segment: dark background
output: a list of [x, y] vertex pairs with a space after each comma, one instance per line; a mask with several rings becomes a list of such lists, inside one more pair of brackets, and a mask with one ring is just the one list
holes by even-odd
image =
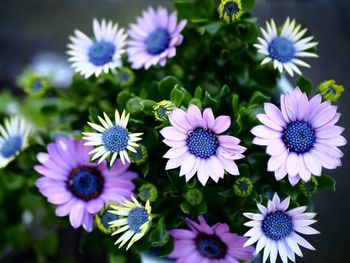
[[[0, 88], [10, 89], [15, 92], [14, 79], [28, 63], [31, 63], [35, 55], [45, 51], [56, 52], [61, 55], [65, 54], [68, 35], [72, 34], [74, 28], [78, 28], [85, 32], [91, 32], [92, 17], [105, 18], [120, 21], [120, 25], [125, 27], [147, 6], [160, 4], [171, 7], [171, 1], [121, 0], [0, 0]], [[263, 26], [266, 20], [272, 18], [280, 25], [287, 16], [294, 18], [304, 26], [309, 27], [309, 35], [314, 35], [319, 44], [318, 49], [319, 59], [313, 59], [308, 61], [312, 65], [312, 69], [303, 69], [303, 73], [310, 78], [315, 86], [327, 79], [334, 79], [346, 88], [350, 87], [350, 68], [349, 64], [350, 42], [350, 0], [258, 0], [253, 12], [258, 18], [258, 23]], [[346, 171], [350, 169], [349, 158], [349, 146], [341, 147], [345, 155], [343, 159], [343, 166], [335, 171], [327, 172], [334, 176], [337, 182], [337, 192], [321, 191], [314, 197], [315, 209], [318, 213], [319, 222], [314, 225], [322, 234], [308, 238], [317, 249], [316, 252], [303, 250], [305, 257], [296, 261], [300, 262], [311, 262], [328, 263], [349, 262], [350, 234], [350, 195], [348, 191], [350, 184], [350, 176]], [[347, 115], [349, 111], [350, 93], [347, 89], [339, 102], [339, 112], [344, 113], [339, 125], [346, 126], [345, 137], [349, 138], [350, 119]], [[296, 80], [290, 79], [293, 85]]]

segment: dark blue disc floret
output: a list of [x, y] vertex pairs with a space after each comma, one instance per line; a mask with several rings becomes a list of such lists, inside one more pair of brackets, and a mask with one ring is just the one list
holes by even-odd
[[136, 207], [130, 211], [127, 218], [129, 227], [131, 230], [138, 233], [141, 232], [140, 227], [147, 222], [148, 222], [149, 218], [149, 216], [147, 212], [144, 208], [138, 207]]
[[88, 55], [89, 61], [93, 64], [97, 66], [101, 66], [106, 64], [112, 61], [115, 51], [115, 47], [113, 43], [105, 41], [102, 40], [93, 44], [89, 49], [88, 51]]
[[191, 153], [197, 157], [205, 159], [210, 157], [215, 154], [217, 150], [219, 145], [218, 143], [217, 136], [210, 131], [210, 130], [203, 128], [198, 128], [193, 131], [189, 133], [189, 136], [187, 140], [187, 143], [190, 154]]
[[215, 235], [213, 235], [199, 234], [195, 240], [196, 246], [199, 253], [203, 256], [212, 259], [220, 259], [225, 258], [227, 251], [227, 247], [225, 243], [218, 237]]
[[307, 122], [303, 121], [295, 121], [290, 123], [285, 127], [285, 128], [283, 132], [282, 138], [286, 146], [289, 150], [291, 152], [300, 153], [304, 153], [309, 151], [313, 146], [316, 139], [315, 132], [311, 125]]
[[127, 130], [121, 127], [117, 126], [115, 126], [105, 131], [102, 136], [102, 141], [104, 145], [107, 150], [114, 153], [119, 152], [125, 150], [128, 144], [129, 140], [129, 138]]
[[99, 215], [101, 222], [102, 223], [104, 227], [108, 229], [110, 226], [109, 222], [111, 222], [119, 219], [119, 216], [115, 214], [108, 212], [108, 210], [106, 210], [100, 215]]
[[268, 50], [270, 57], [282, 63], [286, 63], [290, 61], [294, 58], [295, 54], [295, 50], [294, 43], [286, 38], [284, 37], [277, 37], [273, 39], [269, 45]]
[[238, 6], [235, 2], [231, 1], [232, 2], [228, 2], [225, 4], [223, 12], [226, 13], [229, 18], [230, 22], [232, 22], [232, 17], [240, 11], [240, 10]]
[[262, 223], [262, 230], [265, 235], [269, 238], [276, 241], [283, 239], [288, 236], [290, 235], [290, 234], [293, 230], [293, 222], [291, 217], [284, 212], [282, 211], [276, 211], [269, 214], [268, 213]]
[[3, 158], [9, 158], [15, 155], [22, 147], [22, 137], [20, 136], [13, 136], [6, 139], [5, 140], [2, 145], [0, 152]]
[[100, 195], [103, 189], [104, 182], [103, 178], [97, 169], [90, 167], [78, 167], [72, 171], [69, 177], [67, 184], [69, 190], [77, 197], [86, 201], [93, 199]]
[[167, 49], [169, 44], [170, 38], [169, 32], [165, 29], [159, 27], [149, 34], [145, 41], [146, 45], [147, 51], [149, 54], [156, 55], [161, 53], [166, 49]]

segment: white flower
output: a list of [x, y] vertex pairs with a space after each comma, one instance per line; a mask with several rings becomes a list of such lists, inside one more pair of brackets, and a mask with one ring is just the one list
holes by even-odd
[[282, 73], [285, 69], [292, 77], [294, 72], [301, 75], [301, 72], [297, 66], [309, 67], [311, 66], [298, 58], [301, 57], [318, 57], [317, 54], [307, 51], [317, 45], [317, 42], [311, 42], [313, 37], [302, 38], [307, 31], [307, 29], [301, 29], [301, 26], [296, 24], [295, 20], [290, 21], [288, 17], [280, 33], [277, 30], [274, 20], [272, 18], [270, 23], [266, 22], [266, 29], [260, 28], [264, 38], [258, 38], [259, 43], [254, 45], [259, 50], [257, 51], [265, 56], [261, 63], [262, 65], [273, 61], [274, 68], [277, 69]]

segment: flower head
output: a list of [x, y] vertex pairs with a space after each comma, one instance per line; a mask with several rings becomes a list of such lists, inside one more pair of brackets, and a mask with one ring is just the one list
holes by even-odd
[[144, 202], [146, 202], [148, 199], [150, 202], [154, 202], [157, 199], [158, 195], [158, 191], [156, 187], [152, 184], [150, 183], [146, 183], [142, 185], [139, 190], [138, 197]]
[[42, 74], [35, 73], [30, 70], [26, 70], [19, 76], [18, 80], [18, 84], [23, 90], [29, 94], [36, 96], [41, 96], [45, 94], [47, 90], [50, 86], [50, 81], [48, 77]]
[[171, 101], [163, 100], [163, 101], [156, 103], [153, 107], [153, 111], [155, 118], [159, 121], [163, 122], [168, 120], [168, 116], [173, 110], [175, 106]]
[[110, 165], [114, 165], [113, 164], [119, 154], [121, 160], [123, 164], [130, 161], [127, 151], [136, 152], [136, 148], [138, 147], [137, 141], [141, 140], [140, 135], [141, 137], [142, 133], [129, 133], [126, 128], [128, 123], [129, 115], [124, 110], [121, 117], [117, 109], [115, 112], [115, 123], [112, 122], [105, 112], [104, 115], [104, 119], [99, 116], [97, 117], [103, 126], [89, 122], [88, 123], [92, 128], [98, 131], [99, 133], [83, 132], [84, 137], [83, 139], [87, 141], [84, 145], [91, 146], [99, 146], [88, 153], [93, 155], [92, 160], [99, 158], [99, 163], [106, 159], [110, 155], [112, 155]]
[[172, 127], [168, 127], [164, 128], [160, 131], [164, 138], [163, 142], [172, 148], [163, 157], [170, 159], [167, 163], [166, 170], [176, 168], [181, 166], [180, 172], [180, 176], [185, 175], [187, 182], [197, 173], [199, 180], [204, 186], [210, 176], [216, 182], [224, 176], [224, 171], [234, 175], [239, 175], [238, 168], [234, 161], [245, 157], [241, 154], [247, 149], [239, 145], [240, 140], [232, 136], [224, 135], [219, 135], [230, 127], [231, 121], [229, 116], [220, 116], [215, 119], [212, 110], [208, 108], [204, 110], [203, 115], [198, 107], [193, 104], [189, 106], [187, 113], [176, 107], [168, 117]]
[[258, 204], [259, 213], [244, 213], [244, 216], [252, 220], [244, 224], [245, 225], [252, 228], [244, 235], [251, 238], [243, 246], [249, 246], [257, 241], [256, 253], [259, 253], [264, 247], [263, 260], [264, 263], [270, 255], [270, 263], [275, 263], [278, 252], [284, 263], [288, 263], [288, 258], [295, 263], [295, 253], [302, 258], [302, 253], [299, 246], [314, 250], [314, 248], [302, 237], [298, 233], [309, 235], [318, 234], [320, 233], [309, 226], [317, 221], [312, 219], [317, 215], [314, 213], [305, 213], [307, 206], [298, 207], [287, 211], [290, 201], [289, 197], [285, 199], [281, 202], [277, 194], [275, 193], [272, 200], [269, 200], [267, 207], [260, 204]]
[[37, 157], [41, 165], [35, 166], [35, 170], [43, 176], [36, 181], [36, 185], [41, 193], [46, 196], [49, 202], [59, 206], [56, 209], [56, 215], [60, 217], [69, 215], [70, 222], [73, 227], [77, 228], [82, 225], [87, 231], [91, 231], [93, 227], [94, 215], [101, 210], [104, 204], [115, 202], [122, 202], [125, 198], [129, 198], [135, 187], [131, 180], [138, 175], [127, 170], [130, 165], [124, 164], [118, 159], [109, 170], [105, 161], [98, 164], [90, 162], [88, 153], [92, 148], [84, 146], [84, 142], [66, 138], [58, 137], [55, 142], [48, 145], [48, 153], [39, 153]]
[[119, 216], [115, 214], [110, 213], [108, 210], [111, 209], [111, 205], [109, 204], [105, 204], [102, 208], [95, 216], [95, 221], [97, 226], [102, 232], [106, 234], [110, 234], [118, 229], [114, 227], [112, 227], [110, 226], [109, 222], [114, 221], [119, 219]]
[[116, 227], [120, 228], [111, 235], [123, 233], [115, 243], [115, 245], [120, 243], [119, 248], [120, 248], [130, 240], [130, 241], [126, 249], [128, 250], [133, 244], [144, 236], [148, 231], [151, 225], [152, 220], [151, 215], [151, 207], [149, 201], [147, 201], [145, 206], [143, 206], [137, 201], [133, 195], [131, 195], [132, 201], [124, 201], [121, 205], [113, 206], [112, 204], [112, 209], [108, 211], [113, 214], [118, 215], [120, 218], [116, 220], [109, 223], [112, 227]]
[[281, 95], [281, 110], [271, 103], [264, 103], [265, 114], [258, 114], [257, 117], [263, 125], [256, 126], [251, 131], [256, 137], [252, 143], [267, 146], [266, 152], [271, 156], [268, 163], [268, 170], [275, 173], [276, 180], [280, 180], [288, 174], [288, 179], [293, 186], [298, 183], [300, 179], [306, 182], [310, 180], [312, 174], [320, 177], [322, 168], [333, 169], [341, 165], [340, 159], [343, 155], [338, 146], [346, 145], [347, 141], [341, 134], [344, 129], [336, 124], [340, 117], [336, 106], [332, 106], [329, 101], [321, 103], [321, 95], [317, 95], [309, 101], [305, 93], [302, 93], [298, 87], [291, 92], [285, 95]]
[[31, 131], [31, 128], [25, 120], [17, 116], [15, 116], [4, 120], [4, 125], [0, 125], [0, 168], [5, 167], [9, 163], [24, 149], [28, 146], [28, 138]]
[[335, 102], [339, 99], [341, 95], [344, 91], [344, 87], [341, 85], [337, 85], [335, 81], [336, 80], [328, 80], [321, 83], [318, 88], [318, 92], [321, 94], [323, 99], [326, 100], [333, 102]]
[[313, 37], [302, 38], [308, 29], [301, 30], [301, 26], [296, 24], [295, 20], [290, 21], [288, 17], [283, 26], [281, 33], [278, 33], [274, 20], [272, 19], [270, 23], [266, 22], [267, 27], [266, 29], [260, 28], [264, 38], [258, 37], [259, 43], [254, 45], [258, 50], [259, 53], [263, 54], [265, 58], [262, 60], [261, 64], [265, 64], [273, 61], [274, 69], [278, 68], [281, 73], [285, 70], [292, 76], [296, 73], [301, 75], [301, 72], [297, 66], [309, 67], [311, 66], [298, 58], [301, 57], [317, 57], [316, 54], [308, 50], [317, 46], [318, 42], [311, 42]]
[[124, 88], [125, 87], [129, 87], [134, 83], [135, 77], [134, 73], [131, 69], [126, 67], [121, 67], [117, 72], [116, 76], [116, 80], [119, 85]]
[[121, 56], [125, 51], [126, 40], [127, 36], [124, 32], [124, 29], [118, 29], [118, 25], [113, 23], [112, 21], [107, 22], [104, 20], [100, 23], [94, 18], [93, 23], [94, 39], [90, 38], [80, 31], [76, 29], [75, 35], [70, 37], [71, 43], [68, 45], [69, 51], [67, 52], [70, 57], [69, 59], [72, 63], [72, 67], [78, 72], [79, 72], [87, 78], [94, 74], [98, 77], [102, 72], [106, 73], [122, 65]]
[[236, 234], [231, 233], [228, 224], [218, 223], [212, 226], [208, 225], [203, 216], [199, 216], [198, 219], [199, 223], [198, 223], [187, 218], [185, 218], [185, 222], [191, 230], [183, 229], [174, 229], [169, 231], [169, 233], [175, 240], [175, 247], [169, 257], [177, 259], [177, 262], [189, 263], [198, 262], [215, 262], [236, 263], [241, 260], [249, 260], [253, 259], [254, 247], [243, 247], [243, 245], [247, 240], [247, 239]]
[[220, 18], [221, 19], [222, 19], [228, 23], [231, 23], [236, 21], [240, 19], [244, 12], [242, 10], [242, 1], [240, 0], [221, 0], [218, 10]]
[[130, 152], [129, 155], [131, 162], [137, 164], [135, 165], [140, 165], [145, 163], [148, 159], [148, 153], [147, 149], [144, 145], [140, 144], [139, 143], [139, 147], [136, 148], [136, 152]]
[[234, 184], [233, 187], [234, 192], [237, 196], [244, 197], [248, 197], [251, 193], [253, 189], [253, 184], [251, 180], [249, 178], [245, 177], [240, 177], [242, 178], [237, 179]]
[[177, 24], [177, 13], [175, 12], [169, 14], [165, 8], [160, 7], [156, 10], [149, 6], [148, 10], [144, 11], [142, 17], [137, 17], [137, 23], [131, 25], [129, 32], [130, 39], [128, 49], [129, 60], [133, 69], [138, 69], [143, 67], [147, 69], [154, 65], [158, 64], [162, 66], [166, 65], [167, 58], [173, 58], [176, 54], [176, 47], [180, 45], [183, 40], [183, 36], [180, 34], [187, 22], [184, 19]]

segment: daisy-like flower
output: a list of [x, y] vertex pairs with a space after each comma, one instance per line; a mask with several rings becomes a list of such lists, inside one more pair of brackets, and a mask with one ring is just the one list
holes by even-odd
[[318, 90], [322, 96], [324, 100], [328, 100], [332, 102], [336, 102], [344, 91], [344, 87], [341, 85], [336, 84], [335, 80], [328, 80], [323, 82], [319, 85]]
[[239, 196], [240, 197], [248, 197], [252, 192], [253, 188], [253, 184], [251, 180], [249, 178], [245, 177], [242, 177], [235, 181], [233, 188], [235, 195]]
[[83, 141], [59, 137], [55, 142], [48, 145], [48, 153], [39, 153], [37, 157], [41, 165], [35, 166], [35, 170], [43, 176], [37, 180], [35, 184], [43, 195], [47, 198], [49, 202], [59, 206], [56, 209], [56, 216], [63, 217], [69, 215], [71, 225], [75, 228], [82, 226], [88, 231], [92, 231], [95, 214], [100, 211], [104, 204], [115, 202], [119, 203], [130, 197], [135, 187], [131, 180], [137, 177], [136, 173], [128, 171], [129, 164], [122, 164], [119, 159], [115, 163], [109, 170], [106, 161], [99, 164], [90, 163], [88, 152], [92, 149], [83, 145]]
[[181, 20], [177, 25], [177, 13], [175, 12], [168, 14], [168, 11], [164, 7], [159, 7], [156, 11], [150, 6], [145, 12], [144, 10], [142, 17], [137, 17], [137, 23], [131, 25], [129, 32], [130, 39], [127, 50], [129, 56], [129, 60], [133, 69], [139, 69], [143, 67], [147, 69], [154, 65], [158, 64], [162, 66], [166, 65], [167, 58], [173, 58], [176, 54], [176, 47], [182, 43], [184, 37], [180, 34], [187, 22], [186, 20]]
[[152, 220], [151, 215], [151, 208], [149, 200], [147, 201], [145, 206], [141, 205], [136, 199], [133, 195], [131, 195], [132, 201], [124, 201], [121, 205], [113, 206], [112, 204], [112, 208], [109, 212], [116, 215], [120, 217], [118, 220], [112, 221], [109, 223], [111, 227], [116, 227], [120, 228], [111, 235], [115, 235], [123, 233], [115, 243], [115, 245], [119, 244], [119, 249], [124, 245], [130, 240], [130, 241], [126, 249], [127, 250], [136, 242], [140, 239], [147, 233], [150, 228]]
[[203, 115], [198, 107], [194, 105], [190, 105], [187, 112], [177, 108], [168, 116], [172, 127], [163, 128], [160, 132], [164, 138], [163, 142], [172, 148], [163, 157], [169, 159], [166, 166], [166, 170], [176, 168], [181, 166], [180, 172], [180, 176], [185, 176], [187, 182], [197, 173], [200, 182], [205, 185], [210, 176], [217, 183], [219, 178], [223, 178], [225, 171], [233, 175], [239, 175], [239, 171], [237, 166], [233, 161], [245, 157], [241, 154], [247, 149], [239, 145], [240, 140], [232, 136], [224, 135], [219, 135], [227, 130], [231, 124], [230, 116], [220, 116], [215, 119], [212, 110], [208, 108], [204, 110]]
[[169, 233], [175, 240], [175, 247], [169, 257], [177, 259], [177, 262], [187, 263], [202, 262], [208, 263], [213, 262], [237, 263], [241, 260], [249, 260], [253, 259], [254, 247], [242, 247], [247, 240], [248, 239], [235, 234], [231, 233], [228, 224], [218, 223], [212, 226], [208, 225], [203, 216], [199, 216], [198, 219], [199, 223], [198, 223], [187, 218], [184, 219], [186, 223], [191, 230], [183, 229], [174, 229], [169, 231]]
[[220, 18], [221, 19], [222, 19], [228, 23], [231, 23], [236, 21], [240, 19], [244, 12], [242, 10], [242, 1], [240, 0], [221, 0], [218, 10]]
[[31, 131], [31, 128], [25, 120], [17, 116], [4, 120], [4, 125], [0, 125], [0, 168], [7, 166], [20, 152], [28, 146], [28, 138]]
[[71, 44], [68, 44], [69, 51], [67, 52], [70, 57], [69, 59], [72, 63], [72, 67], [78, 72], [79, 72], [87, 78], [94, 74], [98, 77], [102, 72], [107, 73], [110, 71], [122, 66], [121, 56], [125, 51], [126, 40], [127, 36], [124, 32], [124, 29], [118, 29], [118, 24], [115, 24], [111, 21], [107, 22], [104, 20], [100, 23], [94, 18], [93, 23], [94, 39], [90, 38], [79, 30], [75, 30], [75, 35], [70, 37]]
[[336, 125], [340, 117], [336, 106], [332, 106], [329, 101], [321, 102], [321, 95], [318, 94], [309, 101], [305, 93], [302, 93], [298, 87], [291, 92], [285, 95], [281, 95], [281, 110], [271, 103], [265, 103], [264, 108], [266, 114], [258, 114], [257, 117], [263, 125], [256, 126], [251, 131], [256, 137], [253, 141], [255, 144], [267, 146], [266, 153], [272, 156], [268, 162], [268, 171], [274, 172], [276, 180], [279, 181], [287, 175], [290, 182], [293, 186], [299, 182], [300, 178], [306, 182], [310, 180], [312, 174], [320, 177], [322, 168], [333, 169], [341, 165], [340, 158], [344, 155], [337, 147], [347, 144], [347, 140], [340, 134], [345, 130], [341, 127]]
[[163, 122], [168, 120], [168, 115], [171, 113], [175, 106], [171, 101], [163, 100], [163, 101], [156, 103], [153, 107], [153, 112], [156, 119], [157, 120]]
[[117, 109], [115, 112], [115, 123], [112, 122], [105, 112], [104, 114], [104, 119], [99, 116], [97, 117], [103, 126], [89, 122], [88, 123], [92, 128], [98, 131], [99, 133], [83, 132], [83, 139], [87, 141], [84, 145], [91, 146], [99, 146], [88, 153], [93, 155], [92, 160], [99, 158], [99, 163], [106, 159], [110, 155], [112, 155], [110, 165], [114, 165], [113, 164], [119, 154], [121, 160], [124, 165], [125, 161], [130, 162], [127, 150], [136, 153], [136, 148], [140, 146], [136, 142], [142, 139], [139, 137], [144, 133], [132, 133], [128, 132], [127, 127], [128, 122], [129, 118], [129, 114], [126, 114], [125, 109], [120, 117], [120, 115]]
[[260, 213], [244, 213], [244, 216], [252, 220], [244, 224], [245, 225], [252, 228], [244, 235], [251, 238], [243, 245], [245, 246], [249, 246], [257, 242], [256, 249], [256, 255], [264, 248], [263, 257], [263, 262], [265, 262], [270, 255], [270, 262], [273, 263], [277, 260], [277, 255], [279, 252], [280, 257], [284, 263], [288, 263], [288, 258], [293, 262], [295, 262], [295, 254], [301, 257], [303, 256], [299, 246], [301, 246], [308, 249], [315, 250], [312, 245], [296, 232], [307, 235], [319, 234], [320, 233], [316, 230], [309, 226], [317, 221], [313, 219], [317, 213], [305, 213], [307, 206], [298, 207], [287, 211], [290, 201], [289, 197], [285, 199], [281, 202], [277, 194], [275, 193], [272, 200], [268, 200], [267, 208], [260, 204], [257, 205]]
[[272, 18], [270, 23], [266, 22], [267, 26], [266, 30], [262, 28], [261, 29], [264, 38], [258, 38], [259, 43], [254, 45], [259, 50], [257, 51], [265, 56], [261, 63], [262, 65], [273, 61], [274, 68], [279, 70], [282, 73], [285, 69], [292, 77], [296, 71], [296, 73], [301, 75], [301, 72], [297, 66], [309, 67], [311, 66], [300, 59], [299, 58], [305, 57], [317, 57], [317, 54], [307, 51], [317, 45], [317, 42], [311, 42], [313, 37], [302, 38], [308, 29], [301, 30], [301, 26], [296, 24], [295, 20], [290, 21], [289, 17], [284, 24], [280, 33], [277, 30], [274, 20]]

